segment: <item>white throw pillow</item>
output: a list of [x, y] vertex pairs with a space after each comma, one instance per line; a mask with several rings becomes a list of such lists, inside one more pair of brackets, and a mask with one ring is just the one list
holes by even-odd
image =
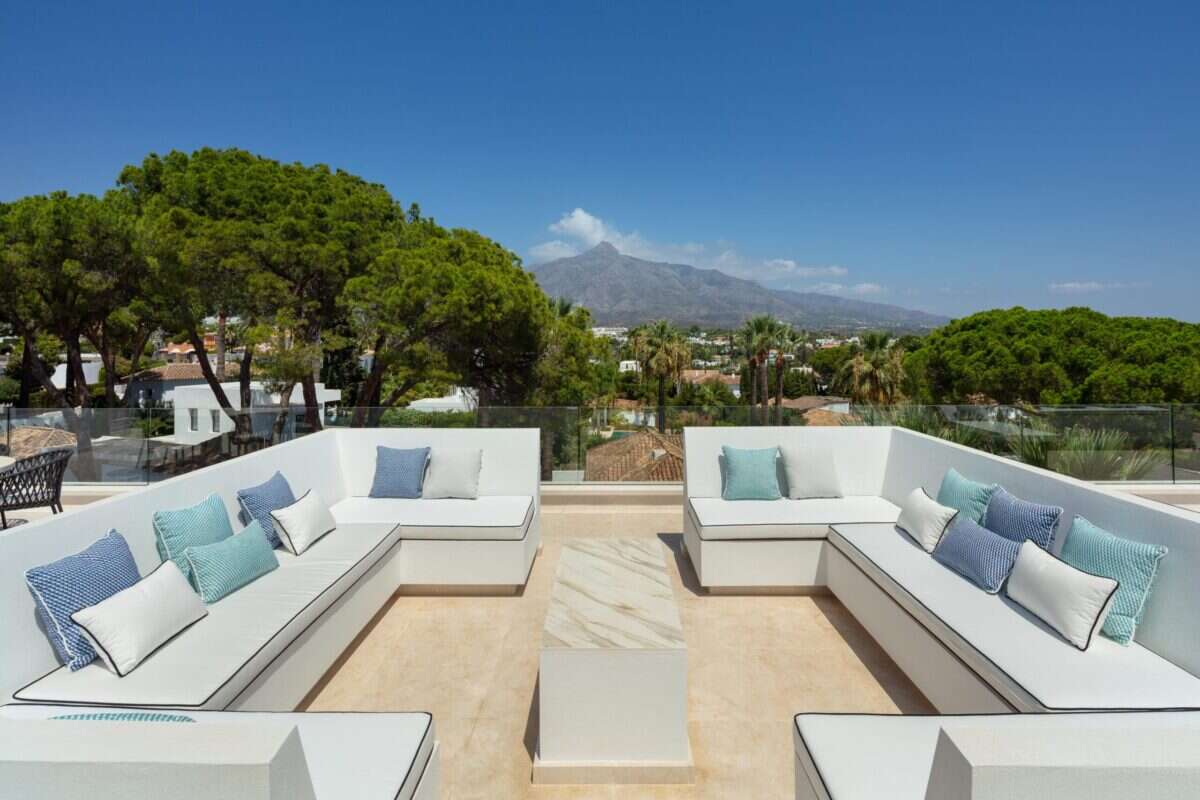
[[430, 452], [428, 468], [422, 488], [422, 498], [461, 498], [474, 499], [478, 497], [479, 480], [482, 463], [482, 451], [478, 449], [466, 449], [433, 447]]
[[192, 624], [208, 615], [207, 608], [176, 564], [168, 559], [136, 584], [113, 595], [97, 604], [80, 610], [71, 615], [108, 668], [120, 677], [124, 677], [155, 651]]
[[793, 499], [834, 498], [842, 497], [836, 459], [833, 448], [827, 443], [815, 442], [804, 446], [793, 444], [781, 445], [779, 449], [782, 456], [788, 488], [788, 498]]
[[919, 487], [909, 494], [902, 507], [897, 524], [927, 552], [932, 553], [947, 529], [959, 512], [955, 508], [941, 505], [931, 498], [923, 488]]
[[309, 490], [292, 504], [271, 512], [275, 527], [285, 548], [295, 555], [300, 555], [319, 539], [336, 529], [336, 522], [329, 509], [315, 491]]
[[1027, 539], [1021, 546], [1013, 569], [1008, 580], [1006, 592], [1011, 599], [1049, 625], [1080, 650], [1086, 650], [1107, 616], [1118, 587], [1118, 581], [1078, 570], [1050, 554]]

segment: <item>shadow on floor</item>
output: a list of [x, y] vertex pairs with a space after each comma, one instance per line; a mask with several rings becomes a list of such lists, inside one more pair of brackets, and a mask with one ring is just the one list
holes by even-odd
[[658, 534], [658, 538], [671, 552], [674, 557], [683, 588], [695, 596], [704, 596], [708, 594], [700, 584], [692, 563], [684, 546], [682, 533], [668, 533], [664, 532]]
[[932, 705], [914, 684], [905, 678], [898, 681], [897, 677], [904, 674], [866, 630], [851, 616], [849, 611], [833, 596], [813, 596], [812, 599], [816, 607], [858, 658], [897, 707], [902, 714], [915, 714], [930, 713]]
[[537, 751], [539, 722], [540, 676], [535, 682], [532, 698], [523, 736], [523, 743], [531, 761], [533, 761]]

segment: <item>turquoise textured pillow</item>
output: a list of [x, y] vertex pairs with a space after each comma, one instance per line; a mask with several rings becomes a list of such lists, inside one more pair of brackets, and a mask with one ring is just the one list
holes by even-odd
[[161, 560], [173, 560], [190, 583], [196, 587], [185, 552], [190, 547], [212, 544], [233, 536], [233, 530], [226, 507], [217, 494], [211, 494], [204, 500], [192, 507], [182, 509], [154, 512], [153, 522], [158, 550]]
[[726, 500], [777, 500], [781, 498], [777, 468], [778, 448], [752, 449], [742, 449], [722, 446], [725, 479], [722, 496]]
[[197, 590], [205, 603], [213, 603], [279, 567], [278, 559], [268, 538], [260, 523], [256, 520], [236, 535], [212, 544], [189, 547], [184, 553], [191, 567]]
[[998, 487], [996, 484], [988, 485], [968, 480], [951, 467], [946, 472], [939, 489], [936, 501], [941, 505], [958, 509], [963, 517], [981, 525], [991, 497]]
[[1132, 641], [1143, 615], [1146, 601], [1151, 589], [1159, 563], [1168, 552], [1166, 547], [1121, 538], [1095, 525], [1083, 517], [1076, 516], [1061, 552], [1062, 559], [1077, 569], [1117, 580], [1119, 584], [1112, 602], [1112, 606], [1101, 632], [1120, 644], [1127, 645]]
[[127, 722], [170, 722], [195, 723], [194, 718], [188, 716], [155, 712], [95, 712], [93, 713], [81, 713], [62, 715], [50, 717], [49, 720], [68, 721], [104, 721]]

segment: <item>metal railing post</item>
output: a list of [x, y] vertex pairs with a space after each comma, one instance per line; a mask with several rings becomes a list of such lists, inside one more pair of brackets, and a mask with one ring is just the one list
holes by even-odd
[[1169, 443], [1170, 465], [1171, 482], [1176, 484], [1176, 448], [1174, 403], [1168, 404], [1169, 424]]

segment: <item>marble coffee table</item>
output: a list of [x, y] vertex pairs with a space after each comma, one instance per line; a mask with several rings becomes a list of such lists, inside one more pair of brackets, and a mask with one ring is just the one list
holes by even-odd
[[543, 631], [539, 677], [539, 736], [533, 771], [533, 783], [691, 783], [692, 761], [687, 724], [687, 650], [665, 558], [666, 547], [656, 538], [584, 539], [563, 543]]

